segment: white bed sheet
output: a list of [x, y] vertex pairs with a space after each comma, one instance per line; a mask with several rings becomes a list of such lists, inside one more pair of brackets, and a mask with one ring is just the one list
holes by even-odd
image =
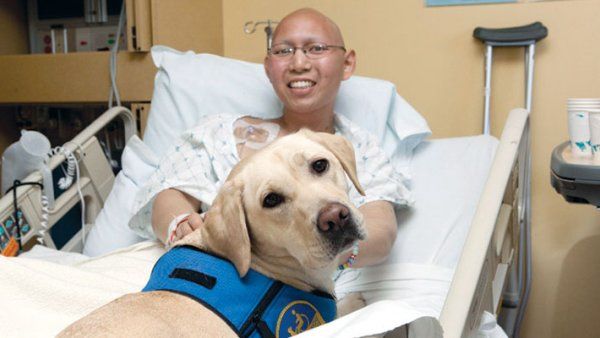
[[[441, 336], [441, 328], [438, 321], [460, 253], [488, 173], [498, 141], [488, 135], [427, 141], [417, 147], [412, 164], [413, 174], [413, 188], [417, 201], [413, 209], [399, 213], [399, 235], [388, 262], [379, 266], [357, 270], [350, 270], [338, 280], [336, 292], [341, 296], [349, 292], [361, 292], [369, 305], [361, 310], [305, 334], [310, 337], [327, 336], [351, 337], [385, 332], [410, 322], [412, 335]], [[18, 310], [0, 313], [0, 322], [5, 323], [3, 330], [11, 336], [47, 336], [55, 334], [66, 325], [95, 308], [125, 293], [136, 291], [144, 286], [155, 260], [165, 251], [161, 246], [147, 241], [106, 255], [90, 259], [69, 255], [61, 255], [41, 248], [15, 259], [0, 257], [0, 271], [9, 271], [0, 275], [0, 298]], [[47, 258], [50, 262], [30, 259], [26, 257]], [[37, 318], [37, 326], [29, 325], [31, 318]]]
[[416, 202], [413, 208], [403, 210], [398, 214], [399, 222], [399, 231], [389, 263], [407, 263], [433, 265], [454, 269], [457, 263], [473, 217], [486, 181], [499, 141], [491, 136], [479, 135], [470, 137], [450, 138], [423, 142], [416, 148], [412, 159], [413, 183], [412, 188]]

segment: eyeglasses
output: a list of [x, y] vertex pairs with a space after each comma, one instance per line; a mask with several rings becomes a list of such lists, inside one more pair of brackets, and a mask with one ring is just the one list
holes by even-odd
[[332, 49], [340, 49], [346, 52], [345, 46], [328, 45], [323, 43], [311, 43], [300, 47], [293, 46], [286, 44], [278, 44], [271, 47], [268, 51], [269, 54], [277, 58], [283, 59], [287, 59], [291, 57], [295, 54], [297, 50], [301, 50], [307, 57], [313, 59], [317, 59], [325, 56], [331, 53]]

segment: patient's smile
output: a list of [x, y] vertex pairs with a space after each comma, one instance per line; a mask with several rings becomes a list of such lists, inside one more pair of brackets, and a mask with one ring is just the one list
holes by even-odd
[[301, 81], [291, 81], [288, 85], [289, 88], [301, 88], [299, 89], [309, 88], [314, 86], [317, 84], [313, 81], [307, 80], [303, 80]]

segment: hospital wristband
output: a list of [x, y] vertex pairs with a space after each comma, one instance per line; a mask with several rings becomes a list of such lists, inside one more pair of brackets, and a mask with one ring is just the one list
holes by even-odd
[[165, 243], [165, 247], [169, 247], [172, 243], [174, 240], [177, 227], [182, 223], [188, 220], [190, 213], [185, 213], [177, 216], [173, 218], [173, 219], [169, 224], [169, 226], [167, 232], [167, 239]]

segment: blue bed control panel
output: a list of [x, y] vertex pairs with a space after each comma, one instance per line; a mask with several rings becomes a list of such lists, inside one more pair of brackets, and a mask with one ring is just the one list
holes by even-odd
[[23, 212], [19, 209], [16, 214], [17, 218], [16, 220], [14, 214], [4, 218], [5, 219], [0, 220], [0, 251], [4, 250], [8, 245], [11, 237], [17, 238], [18, 232], [17, 221], [19, 225], [21, 232], [21, 238], [25, 237], [31, 230], [31, 226], [27, 220], [24, 216]]

